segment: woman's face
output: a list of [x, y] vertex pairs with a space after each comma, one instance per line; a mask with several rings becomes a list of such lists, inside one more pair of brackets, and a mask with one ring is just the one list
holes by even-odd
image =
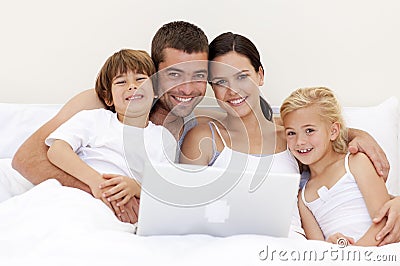
[[259, 86], [263, 85], [263, 73], [261, 68], [257, 71], [256, 71], [247, 57], [233, 51], [217, 57], [210, 63], [210, 76], [213, 90], [216, 98], [220, 106], [230, 114], [238, 117], [242, 117], [247, 115], [260, 106], [259, 93]]

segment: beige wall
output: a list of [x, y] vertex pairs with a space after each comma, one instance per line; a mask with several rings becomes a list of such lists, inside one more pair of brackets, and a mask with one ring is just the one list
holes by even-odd
[[156, 1], [143, 1], [121, 0], [112, 1], [98, 0], [79, 1], [22, 0], [18, 1], [2, 1], [0, 5], [0, 19], [1, 37], [0, 62], [1, 102], [38, 103], [62, 103], [80, 91], [92, 87], [98, 71], [107, 57], [120, 48], [149, 49], [152, 36], [161, 25], [172, 20], [185, 20], [195, 23], [205, 30], [210, 40], [220, 33], [228, 30], [243, 34], [253, 40], [260, 50], [266, 73], [266, 83], [262, 90], [272, 105], [279, 105], [290, 91], [298, 87], [320, 85], [328, 86], [336, 90], [344, 105], [364, 106], [378, 103], [392, 95], [400, 96], [400, 1], [394, 0], [303, 0], [195, 1], [182, 0]]

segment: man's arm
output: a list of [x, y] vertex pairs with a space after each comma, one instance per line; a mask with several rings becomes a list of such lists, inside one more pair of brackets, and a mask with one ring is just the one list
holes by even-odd
[[13, 158], [12, 163], [13, 168], [22, 174], [27, 179], [34, 184], [38, 184], [48, 179], [53, 178], [57, 179], [63, 186], [75, 187], [90, 193], [89, 187], [85, 184], [53, 165], [47, 158], [47, 152], [48, 148], [44, 141], [48, 135], [79, 111], [104, 107], [104, 106], [97, 96], [93, 88], [82, 92], [75, 96], [64, 105], [57, 115], [43, 125], [20, 146]]

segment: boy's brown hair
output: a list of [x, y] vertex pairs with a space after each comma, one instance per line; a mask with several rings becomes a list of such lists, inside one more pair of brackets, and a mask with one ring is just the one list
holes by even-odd
[[122, 49], [111, 56], [107, 59], [100, 71], [97, 77], [95, 86], [95, 90], [97, 94], [101, 101], [105, 104], [106, 108], [114, 112], [115, 112], [115, 108], [113, 104], [110, 106], [107, 104], [113, 102], [111, 89], [113, 80], [117, 75], [127, 73], [128, 71], [132, 71], [136, 73], [144, 74], [150, 77], [155, 73], [155, 68], [152, 60], [148, 53], [144, 51], [140, 50]]

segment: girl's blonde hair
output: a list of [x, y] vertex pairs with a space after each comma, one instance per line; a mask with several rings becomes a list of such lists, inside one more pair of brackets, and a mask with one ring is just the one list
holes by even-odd
[[313, 87], [309, 88], [300, 88], [291, 93], [291, 95], [285, 99], [280, 109], [280, 115], [282, 120], [284, 120], [286, 115], [298, 109], [309, 107], [313, 105], [318, 106], [320, 115], [325, 119], [331, 123], [337, 122], [340, 126], [339, 136], [332, 142], [332, 144], [334, 151], [340, 153], [347, 153], [348, 148], [347, 143], [348, 138], [347, 131], [341, 112], [341, 107], [335, 95], [330, 89], [323, 87]]

